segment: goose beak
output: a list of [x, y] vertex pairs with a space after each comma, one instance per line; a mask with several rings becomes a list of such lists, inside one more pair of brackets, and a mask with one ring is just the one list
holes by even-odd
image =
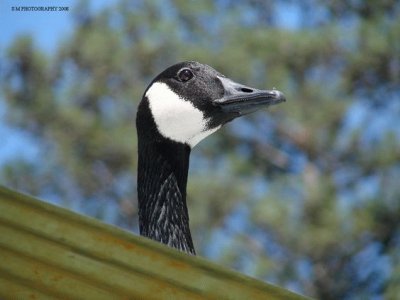
[[241, 115], [252, 113], [261, 108], [280, 103], [286, 101], [286, 99], [282, 92], [275, 89], [269, 90], [261, 90], [249, 87], [235, 82], [225, 77], [218, 77], [224, 88], [224, 93], [223, 97], [213, 101], [213, 104], [221, 108], [224, 113], [233, 113]]

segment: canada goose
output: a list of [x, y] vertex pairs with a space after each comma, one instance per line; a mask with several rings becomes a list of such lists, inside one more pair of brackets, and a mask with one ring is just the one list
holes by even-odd
[[267, 106], [285, 101], [284, 95], [279, 90], [260, 90], [237, 83], [224, 76], [209, 66], [192, 61], [176, 64], [166, 69], [153, 80], [147, 88], [138, 107], [136, 122], [138, 138], [138, 171], [137, 180], [140, 234], [144, 236], [191, 254], [196, 255], [189, 227], [189, 219], [186, 201], [186, 191], [190, 151], [197, 143], [220, 128], [226, 123], [240, 116], [250, 113]]

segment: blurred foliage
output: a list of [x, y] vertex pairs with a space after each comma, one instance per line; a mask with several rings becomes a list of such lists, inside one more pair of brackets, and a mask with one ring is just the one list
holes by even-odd
[[[136, 137], [134, 125], [136, 106], [148, 82], [164, 68], [178, 61], [195, 60], [208, 64], [235, 80], [254, 86], [279, 89], [285, 92], [289, 102], [234, 122], [202, 143], [193, 151], [188, 190], [192, 230], [199, 253], [250, 274], [320, 299], [396, 299], [400, 293], [400, 73], [400, 3], [396, 1], [275, 1], [206, 1], [123, 1], [93, 14], [87, 1], [78, 2], [72, 15], [75, 31], [62, 41], [56, 53], [50, 56], [39, 50], [30, 36], [18, 37], [5, 55], [2, 78], [3, 93], [7, 103], [7, 122], [33, 135], [40, 152], [34, 160], [12, 160], [2, 166], [0, 178], [6, 185], [35, 194], [80, 211], [133, 230], [137, 230], [136, 201]], [[296, 21], [294, 26], [286, 26], [293, 17]]]

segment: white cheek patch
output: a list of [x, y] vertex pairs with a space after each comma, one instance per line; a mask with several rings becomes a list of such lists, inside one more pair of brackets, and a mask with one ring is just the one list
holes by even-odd
[[199, 142], [207, 136], [216, 131], [219, 127], [207, 130], [207, 120], [201, 111], [188, 101], [186, 101], [170, 89], [166, 83], [154, 82], [145, 95], [149, 102], [150, 109], [158, 129], [163, 136], [168, 138], [177, 142], [185, 143], [193, 147]]

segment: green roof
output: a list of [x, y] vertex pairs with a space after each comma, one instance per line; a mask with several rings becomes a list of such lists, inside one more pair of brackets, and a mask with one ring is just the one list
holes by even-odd
[[0, 299], [188, 299], [306, 299], [301, 296], [280, 288], [257, 280], [227, 269], [202, 258], [188, 255], [121, 229], [44, 202], [0, 186]]

